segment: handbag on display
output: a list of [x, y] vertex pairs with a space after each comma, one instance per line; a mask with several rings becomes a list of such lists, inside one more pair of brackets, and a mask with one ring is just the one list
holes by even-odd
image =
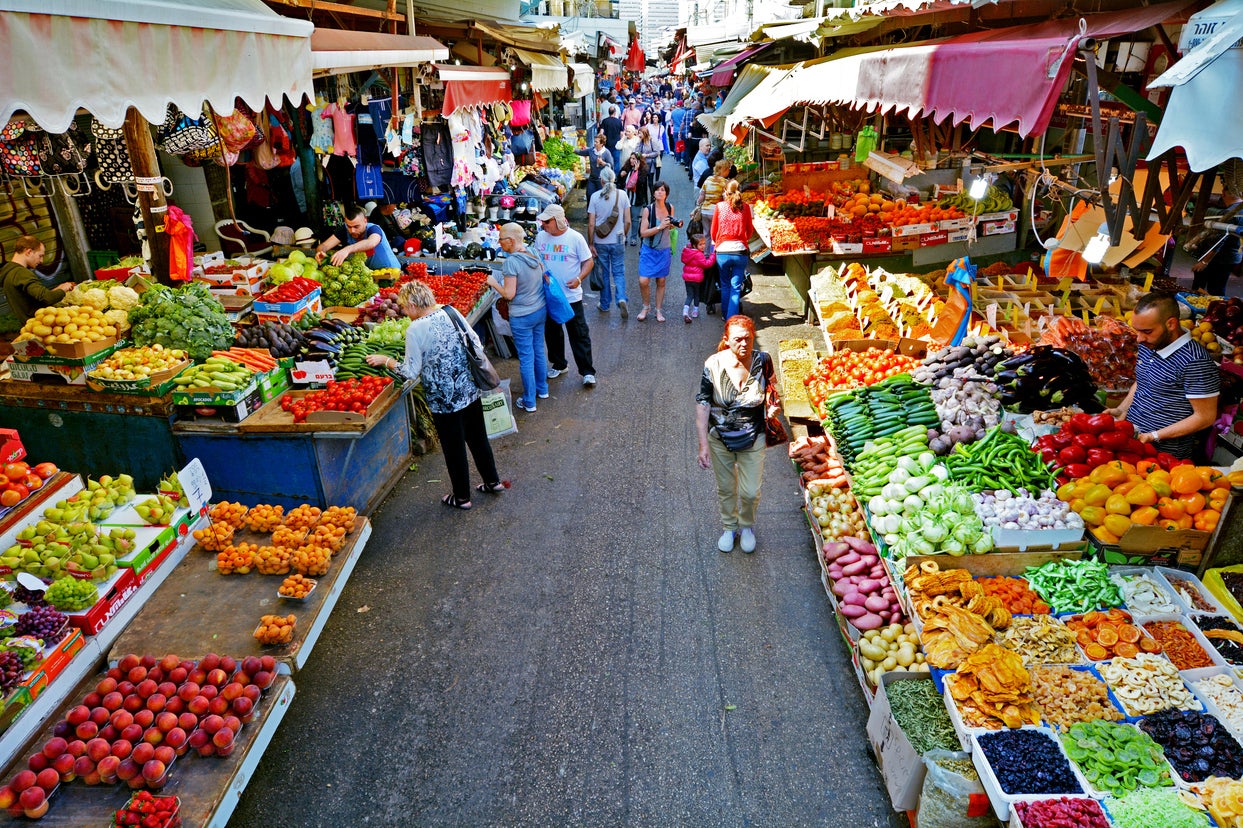
[[95, 160], [97, 169], [96, 181], [102, 186], [132, 182], [134, 177], [128, 152], [124, 139], [124, 132], [121, 128], [114, 129], [105, 127], [97, 119], [92, 119], [91, 132], [94, 137]]
[[93, 143], [73, 121], [65, 133], [54, 133], [44, 132], [39, 151], [39, 158], [42, 175], [74, 175], [82, 173], [87, 167]]
[[564, 293], [564, 289], [559, 280], [545, 270], [544, 289], [548, 316], [555, 324], [563, 324], [574, 317], [574, 310]]
[[34, 177], [41, 175], [40, 156], [42, 130], [31, 121], [20, 118], [14, 118], [0, 130], [0, 167], [7, 175], [22, 177]]
[[157, 145], [168, 154], [182, 156], [195, 151], [204, 151], [217, 148], [221, 141], [211, 117], [202, 114], [198, 119], [193, 119], [183, 113], [173, 104], [169, 104], [166, 119], [157, 132]]
[[476, 385], [482, 391], [491, 391], [500, 385], [500, 377], [473, 331], [468, 326], [465, 319], [457, 309], [447, 304], [445, 310], [457, 330], [467, 357], [467, 362]]

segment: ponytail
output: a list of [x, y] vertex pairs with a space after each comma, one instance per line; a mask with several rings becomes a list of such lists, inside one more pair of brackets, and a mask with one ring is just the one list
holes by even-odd
[[731, 180], [727, 184], [723, 198], [733, 211], [741, 211], [743, 202], [741, 192], [741, 188], [739, 184], [736, 180]]

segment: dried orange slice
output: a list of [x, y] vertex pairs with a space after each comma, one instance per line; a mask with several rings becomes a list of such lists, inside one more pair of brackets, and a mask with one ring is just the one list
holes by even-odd
[[1141, 634], [1138, 628], [1130, 624], [1121, 624], [1117, 630], [1120, 641], [1126, 643], [1135, 644], [1140, 640]]
[[1139, 642], [1139, 648], [1144, 652], [1154, 654], [1159, 654], [1162, 650], [1161, 645], [1154, 639], [1148, 636], [1142, 636]]
[[1085, 653], [1091, 660], [1096, 661], [1103, 660], [1109, 657], [1109, 652], [1099, 644], [1093, 643], [1084, 648]]
[[1101, 623], [1106, 618], [1106, 614], [1096, 611], [1087, 612], [1083, 617], [1083, 621], [1086, 625], [1094, 627]]
[[1097, 643], [1106, 648], [1110, 648], [1117, 644], [1120, 639], [1115, 627], [1108, 625], [1103, 625], [1096, 631], [1096, 639]]
[[1076, 640], [1080, 647], [1086, 648], [1094, 643], [1090, 632], [1085, 629], [1079, 629], [1076, 633]]
[[1114, 651], [1116, 656], [1126, 658], [1132, 658], [1138, 655], [1139, 650], [1134, 643], [1122, 641], [1115, 646]]

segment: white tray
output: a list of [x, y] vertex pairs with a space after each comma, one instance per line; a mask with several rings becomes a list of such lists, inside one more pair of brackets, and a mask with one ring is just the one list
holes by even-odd
[[[1054, 799], [1064, 796], [1074, 796], [1076, 793], [1038, 794], [1017, 792], [1012, 794], [1003, 790], [979, 742], [978, 736], [973, 735], [971, 755], [982, 784], [989, 796], [994, 812], [1000, 821], [1005, 822], [1009, 819], [1011, 803], [1021, 798], [1027, 800]], [[1029, 726], [1021, 729], [1035, 731], [1043, 734], [1054, 742], [1081, 789], [1077, 794], [1086, 795], [1088, 791], [1088, 786], [1075, 765], [1066, 754], [1063, 746], [1056, 733], [1046, 728]]]
[[1196, 607], [1182, 597], [1172, 586], [1172, 580], [1180, 580], [1191, 584], [1205, 601], [1214, 608], [1213, 614], [1230, 615], [1204, 586], [1194, 574], [1165, 567], [1156, 567], [1155, 570], [1170, 588], [1179, 604], [1184, 608], [1184, 612], [1193, 613], [1202, 613], [1206, 611]]
[[[1142, 616], [1135, 616], [1135, 623], [1146, 633], [1151, 634], [1143, 625], [1149, 622], [1160, 621], [1174, 621], [1179, 623], [1194, 637], [1196, 641], [1206, 652], [1212, 662], [1212, 666], [1229, 667], [1228, 663], [1221, 657], [1219, 653], [1185, 614], [1164, 613]], [[1188, 668], [1180, 672], [1204, 668]], [[1165, 653], [1163, 644], [1163, 655], [1168, 659], [1169, 655]]]

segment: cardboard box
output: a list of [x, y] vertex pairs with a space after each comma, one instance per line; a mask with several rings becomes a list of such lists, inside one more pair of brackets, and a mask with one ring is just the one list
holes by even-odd
[[969, 216], [964, 218], [950, 219], [943, 220], [939, 222], [938, 229], [946, 231], [967, 229], [972, 225], [972, 220]]
[[252, 376], [252, 381], [244, 388], [232, 391], [225, 391], [215, 388], [191, 386], [185, 386], [186, 390], [178, 389], [172, 391], [172, 400], [175, 405], [182, 406], [209, 405], [233, 405], [241, 401], [251, 394], [258, 392], [258, 381], [257, 377]]
[[831, 250], [835, 255], [857, 255], [864, 252], [864, 245], [861, 243], [852, 243], [833, 240]]
[[865, 238], [862, 243], [863, 247], [863, 253], [885, 253], [890, 251], [892, 247], [892, 240], [887, 237], [882, 237], [878, 238]]
[[921, 248], [922, 247], [936, 246], [948, 243], [948, 233], [945, 231], [937, 231], [935, 232], [921, 234], [919, 238]]
[[1019, 212], [1016, 208], [1011, 210], [982, 214], [978, 217], [978, 221], [982, 222], [993, 221], [1004, 221], [1013, 222], [1017, 221]]
[[980, 234], [984, 236], [998, 235], [1016, 232], [1016, 224], [1012, 221], [989, 221], [980, 223]]
[[132, 568], [139, 585], [145, 584], [162, 564], [169, 558], [172, 553], [201, 522], [206, 523], [206, 519], [202, 514], [192, 513], [187, 510], [186, 514], [168, 527], [161, 534], [163, 545], [156, 554], [149, 558], [144, 566]]
[[1212, 536], [1212, 532], [1190, 529], [1171, 530], [1156, 526], [1142, 526], [1133, 524], [1115, 545], [1103, 544], [1089, 533], [1095, 557], [1110, 564], [1121, 565], [1135, 565], [1139, 564], [1193, 567], [1198, 566]]
[[108, 621], [129, 599], [138, 589], [140, 583], [132, 570], [122, 568], [119, 573], [120, 575], [92, 607], [81, 613], [69, 615], [69, 623], [87, 635], [97, 635]]
[[[391, 384], [373, 400], [365, 414], [349, 411], [316, 411], [308, 413], [305, 423], [333, 425], [331, 424], [361, 423], [366, 421], [367, 417], [387, 404], [398, 394], [398, 385]], [[289, 396], [295, 401], [313, 392], [297, 390], [288, 392]], [[288, 414], [290, 418], [292, 421], [292, 414]]]
[[970, 237], [970, 229], [964, 229], [960, 230], [946, 231], [947, 243], [958, 243], [968, 241]]
[[[71, 627], [67, 636], [49, 652], [45, 654], [44, 660], [36, 667], [36, 671], [44, 674], [47, 683], [54, 681], [65, 669], [69, 664], [74, 656], [85, 647], [85, 639], [82, 631]], [[38, 696], [32, 692], [32, 696]]]
[[918, 236], [937, 231], [939, 225], [931, 223], [919, 224], [896, 226], [892, 228], [892, 233], [894, 237]]
[[252, 384], [247, 395], [234, 402], [202, 402], [191, 404], [176, 404], [176, 414], [179, 419], [192, 420], [206, 420], [231, 423], [239, 423], [263, 406], [264, 403], [256, 384]]
[[36, 362], [43, 364], [92, 366], [105, 358], [123, 345], [125, 341], [113, 337], [95, 342], [59, 343], [43, 343], [38, 340], [30, 339], [13, 342], [14, 356], [18, 362]]
[[17, 430], [9, 428], [0, 428], [0, 463], [13, 463], [21, 460], [26, 456], [26, 452]]
[[904, 251], [908, 251], [916, 249], [920, 246], [919, 235], [895, 235], [891, 239], [891, 250], [895, 252]]
[[93, 390], [99, 392], [140, 395], [141, 396], [163, 396], [175, 387], [173, 380], [191, 364], [189, 360], [185, 360], [171, 368], [154, 374], [145, 379], [133, 380], [112, 380], [93, 377], [88, 371], [86, 375], [86, 385]]
[[315, 360], [313, 361], [296, 361], [293, 365], [290, 372], [293, 384], [300, 385], [323, 385], [335, 378], [335, 370], [331, 364], [325, 360]]
[[[254, 312], [258, 323], [269, 322], [273, 322], [291, 324], [300, 320], [309, 313], [318, 313], [320, 309], [318, 298], [313, 305], [302, 309], [293, 313], [279, 313], [261, 312], [256, 309]], [[257, 301], [253, 307], [257, 308]]]
[[[117, 565], [141, 573], [158, 564], [189, 532], [201, 516], [185, 508], [179, 508], [168, 526], [138, 529], [140, 536], [147, 541], [127, 558], [117, 561]], [[103, 528], [110, 528], [105, 523]], [[155, 533], [152, 538], [150, 531]], [[145, 579], [140, 576], [140, 582]]]
[[[355, 322], [361, 314], [361, 307], [339, 306], [329, 306], [324, 308], [323, 315], [328, 318], [336, 319], [351, 324]], [[370, 299], [363, 302], [364, 305], [370, 302]]]
[[66, 385], [85, 385], [87, 369], [79, 365], [47, 365], [39, 363], [16, 362], [11, 358], [5, 362], [9, 368], [11, 379], [15, 381], [32, 382], [45, 384]]
[[216, 297], [224, 309], [229, 322], [236, 323], [253, 311], [253, 298], [245, 295], [220, 295]]
[[866, 728], [867, 735], [895, 811], [907, 811], [917, 807], [926, 771], [922, 758], [915, 750], [907, 736], [895, 720], [887, 696], [887, 687], [897, 681], [916, 680], [932, 681], [930, 674], [921, 672], [892, 671], [882, 675], [872, 705]]
[[6, 731], [34, 700], [27, 687], [19, 686], [5, 699], [0, 707], [0, 733]]
[[290, 387], [290, 366], [292, 362], [292, 358], [281, 361], [276, 368], [257, 376], [259, 390], [262, 401], [266, 403], [279, 396]]

